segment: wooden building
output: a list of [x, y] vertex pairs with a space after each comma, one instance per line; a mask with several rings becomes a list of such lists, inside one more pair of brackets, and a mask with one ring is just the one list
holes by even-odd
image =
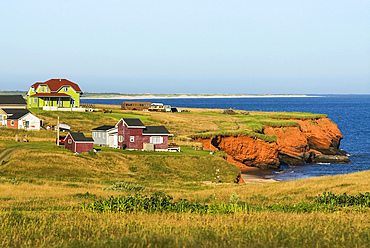
[[25, 100], [22, 95], [0, 95], [0, 109], [4, 108], [11, 109], [26, 109], [27, 105]]
[[3, 120], [1, 121], [0, 126], [5, 126], [8, 128], [20, 129], [31, 130], [40, 130], [41, 122], [41, 120], [30, 112], [28, 109], [7, 109], [3, 108], [5, 109], [0, 109], [0, 116], [2, 116]]
[[143, 144], [154, 144], [154, 151], [168, 151], [168, 136], [171, 135], [167, 129], [163, 126], [145, 126], [139, 119], [129, 118], [123, 118], [115, 125], [118, 129], [118, 145], [121, 149], [138, 150], [143, 150], [145, 145]]
[[148, 110], [151, 106], [151, 102], [136, 102], [124, 101], [126, 102], [122, 102], [121, 107], [122, 110], [140, 110], [138, 111]]
[[58, 110], [58, 108], [76, 108], [76, 109], [80, 107], [80, 96], [83, 94], [80, 88], [77, 84], [65, 79], [51, 79], [45, 82], [38, 82], [33, 84], [29, 89], [27, 93], [27, 104], [28, 108], [42, 108], [46, 110]]
[[74, 152], [88, 152], [89, 150], [93, 150], [94, 141], [93, 139], [89, 137], [85, 137], [83, 133], [79, 132], [75, 133], [73, 132], [69, 132], [65, 139], [65, 149], [68, 149]]

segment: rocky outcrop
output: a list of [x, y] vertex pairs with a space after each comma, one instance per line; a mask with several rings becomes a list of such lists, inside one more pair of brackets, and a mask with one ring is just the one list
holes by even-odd
[[264, 134], [269, 135], [274, 135], [278, 138], [276, 142], [271, 143], [244, 135], [235, 137], [216, 136], [212, 138], [202, 139], [196, 139], [203, 143], [203, 149], [208, 150], [223, 150], [228, 156], [228, 161], [235, 164], [243, 171], [249, 167], [270, 168], [279, 168], [281, 164], [286, 164], [295, 165], [303, 163], [329, 162], [342, 163], [346, 163], [350, 162], [345, 152], [339, 149], [340, 142], [343, 137], [336, 124], [327, 118], [321, 118], [317, 119], [310, 119], [306, 120], [300, 119], [296, 119], [292, 120], [301, 126], [277, 127], [266, 126], [264, 130]]

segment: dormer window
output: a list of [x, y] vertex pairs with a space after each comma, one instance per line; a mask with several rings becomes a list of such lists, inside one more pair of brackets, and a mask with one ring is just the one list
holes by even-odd
[[68, 87], [64, 87], [64, 91], [67, 92], [68, 91]]
[[44, 92], [44, 88], [45, 87], [41, 86], [41, 92]]

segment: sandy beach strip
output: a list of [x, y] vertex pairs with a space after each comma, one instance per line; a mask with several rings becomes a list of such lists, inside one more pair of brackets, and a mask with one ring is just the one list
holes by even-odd
[[193, 99], [200, 98], [270, 98], [285, 97], [289, 98], [294, 97], [321, 97], [319, 96], [297, 95], [186, 95], [186, 94], [175, 96], [158, 96], [150, 94], [146, 95], [145, 93], [144, 95], [128, 96], [121, 96], [103, 97], [105, 96], [99, 97], [83, 97], [80, 99], [123, 99], [127, 100], [142, 99], [176, 99], [195, 98]]

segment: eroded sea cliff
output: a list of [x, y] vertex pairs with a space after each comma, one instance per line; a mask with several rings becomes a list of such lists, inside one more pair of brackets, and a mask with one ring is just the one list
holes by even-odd
[[299, 165], [297, 164], [324, 162], [335, 163], [346, 163], [350, 162], [345, 152], [339, 149], [341, 140], [343, 137], [336, 124], [326, 117], [321, 118], [301, 119], [288, 119], [299, 124], [295, 126], [284, 126], [280, 127], [265, 125], [263, 132], [266, 135], [276, 135], [276, 142], [269, 142], [258, 138], [243, 134], [230, 136], [220, 134], [205, 138], [196, 138], [196, 140], [202, 143], [205, 150], [223, 150], [227, 155], [227, 161], [233, 163], [243, 171], [250, 167], [266, 168], [278, 169], [282, 164]]

